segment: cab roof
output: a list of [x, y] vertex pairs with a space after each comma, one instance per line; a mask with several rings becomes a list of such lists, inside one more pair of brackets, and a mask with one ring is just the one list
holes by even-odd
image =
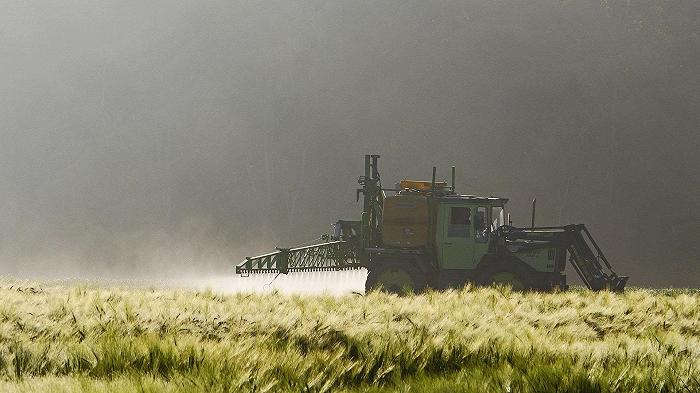
[[436, 197], [435, 200], [442, 203], [475, 203], [484, 202], [490, 205], [495, 206], [504, 206], [508, 202], [508, 198], [494, 197], [483, 197], [471, 195], [459, 195], [456, 194], [452, 195], [445, 195]]

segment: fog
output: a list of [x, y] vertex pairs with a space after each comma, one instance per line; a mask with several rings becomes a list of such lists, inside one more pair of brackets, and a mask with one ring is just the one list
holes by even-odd
[[451, 165], [456, 165], [458, 191], [507, 197], [515, 225], [529, 225], [530, 199], [537, 197], [537, 225], [585, 223], [619, 273], [631, 276], [630, 286], [700, 286], [700, 157], [700, 3], [694, 0], [667, 2], [658, 0], [579, 2], [557, 0], [519, 1], [205, 1], [5, 1], [0, 18], [0, 274], [16, 277], [178, 278], [233, 274], [232, 268], [242, 257], [315, 239], [338, 218], [358, 218], [362, 206], [355, 202], [356, 177], [363, 172], [363, 154], [379, 154], [383, 179], [389, 184], [404, 178], [429, 178], [433, 164], [446, 179]]

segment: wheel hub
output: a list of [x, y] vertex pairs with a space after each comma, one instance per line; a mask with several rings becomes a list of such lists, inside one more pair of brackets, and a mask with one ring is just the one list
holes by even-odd
[[525, 287], [522, 282], [517, 276], [517, 275], [511, 272], [501, 272], [494, 274], [491, 278], [491, 283], [495, 285], [501, 285], [510, 286], [514, 290], [523, 290]]
[[412, 278], [407, 272], [401, 269], [386, 269], [377, 278], [376, 284], [382, 286], [387, 291], [394, 293], [400, 293], [406, 291], [415, 291], [415, 284]]

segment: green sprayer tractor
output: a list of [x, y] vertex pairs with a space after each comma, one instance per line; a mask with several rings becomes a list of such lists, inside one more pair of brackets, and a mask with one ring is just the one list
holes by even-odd
[[365, 160], [365, 174], [358, 179], [357, 199], [363, 196], [363, 210], [360, 220], [337, 220], [332, 234], [324, 235], [321, 243], [295, 248], [279, 248], [274, 252], [246, 259], [236, 266], [236, 273], [245, 276], [257, 273], [281, 273], [367, 269], [366, 290], [379, 289], [392, 292], [418, 292], [427, 288], [443, 289], [471, 283], [479, 285], [506, 284], [517, 290], [564, 290], [568, 288], [565, 272], [567, 259], [589, 290], [623, 291], [629, 277], [616, 274], [587, 229], [582, 223], [556, 227], [534, 227], [534, 200], [532, 226], [528, 228], [513, 227], [504, 218], [505, 198], [464, 195], [455, 192], [455, 168], [452, 166], [452, 183], [436, 182], [436, 168], [433, 167], [432, 181], [403, 180], [393, 188], [382, 188], [378, 166], [379, 155], [366, 155]]

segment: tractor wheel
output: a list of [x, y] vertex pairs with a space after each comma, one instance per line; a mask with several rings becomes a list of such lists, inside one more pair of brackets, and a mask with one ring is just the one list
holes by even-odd
[[376, 266], [369, 271], [365, 285], [366, 292], [374, 290], [381, 290], [386, 292], [398, 294], [415, 293], [422, 291], [426, 285], [426, 281], [416, 267], [409, 262], [384, 262]]
[[526, 285], [520, 277], [516, 274], [512, 272], [504, 272], [506, 271], [493, 274], [488, 280], [488, 284], [493, 286], [497, 285], [510, 286], [514, 290], [521, 291], [526, 289]]
[[483, 285], [491, 286], [498, 285], [510, 286], [514, 291], [524, 291], [533, 289], [534, 287], [533, 281], [530, 276], [529, 272], [514, 266], [515, 267], [495, 267], [491, 269], [488, 269], [480, 274], [479, 282]]

